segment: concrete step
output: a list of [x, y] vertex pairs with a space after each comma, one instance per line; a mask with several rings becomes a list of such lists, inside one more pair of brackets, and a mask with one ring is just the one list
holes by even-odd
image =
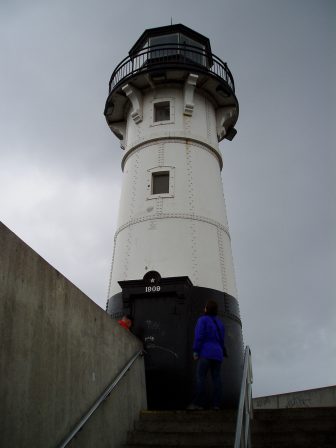
[[201, 432], [187, 433], [173, 433], [138, 431], [134, 431], [128, 435], [127, 446], [137, 446], [142, 445], [150, 447], [168, 447], [175, 446], [198, 447], [207, 447], [211, 446], [216, 447], [233, 447], [234, 438], [232, 433], [205, 433]]
[[205, 432], [209, 433], [210, 432], [230, 432], [235, 431], [236, 423], [234, 422], [211, 422], [207, 421], [195, 422], [160, 422], [156, 422], [154, 425], [150, 422], [139, 421], [135, 425], [135, 430], [142, 431], [150, 431], [170, 433], [170, 432], [181, 433]]
[[140, 420], [150, 420], [151, 422], [158, 421], [199, 421], [204, 420], [204, 418], [209, 419], [213, 421], [234, 420], [235, 422], [237, 413], [233, 410], [223, 410], [217, 411], [209, 410], [191, 411], [187, 410], [171, 411], [149, 411], [141, 411], [140, 416]]
[[142, 412], [140, 420], [135, 425], [135, 429], [139, 431], [150, 431], [170, 433], [172, 432], [176, 433], [211, 432], [231, 432], [235, 430], [236, 422], [236, 413], [225, 411], [185, 411], [157, 412], [150, 411], [146, 412]]
[[143, 411], [140, 416], [140, 420], [135, 424], [135, 431], [129, 433], [126, 447], [176, 447], [186, 446], [187, 447], [208, 447], [232, 447], [236, 420], [236, 413], [232, 411]]
[[[234, 442], [236, 419], [236, 411], [143, 411], [140, 416], [140, 420], [136, 423], [134, 431], [129, 433], [126, 447], [130, 448], [177, 447], [185, 446], [190, 448], [203, 447], [211, 448], [220, 447], [232, 447]], [[255, 410], [252, 424], [252, 443], [254, 448], [336, 448], [336, 408], [308, 408], [302, 409]]]
[[[158, 444], [146, 445], [138, 445], [140, 444], [132, 445], [128, 445], [130, 444], [123, 445], [123, 448], [153, 448], [154, 445], [156, 448], [160, 448], [168, 445], [163, 445], [156, 443]], [[218, 445], [213, 445], [205, 444], [207, 445], [203, 445], [203, 447], [210, 448], [218, 448]], [[169, 448], [181, 448], [183, 445], [169, 445], [168, 444]], [[234, 444], [229, 444], [231, 445], [219, 445], [223, 448], [232, 448]], [[188, 445], [188, 448], [200, 448], [200, 445]]]

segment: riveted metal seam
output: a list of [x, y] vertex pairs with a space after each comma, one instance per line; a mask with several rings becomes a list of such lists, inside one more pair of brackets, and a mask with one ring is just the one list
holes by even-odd
[[164, 142], [160, 142], [160, 143], [158, 147], [158, 166], [164, 166]]
[[221, 273], [222, 281], [222, 285], [225, 292], [227, 289], [227, 277], [225, 265], [224, 249], [223, 244], [222, 234], [222, 230], [221, 229], [217, 227], [218, 249], [219, 247], [219, 258]]
[[[186, 142], [185, 146], [186, 154], [187, 178], [187, 182], [188, 200], [189, 210], [193, 215], [195, 210], [194, 199], [193, 173], [192, 164], [192, 151], [189, 142]], [[196, 228], [194, 220], [191, 220], [189, 226], [190, 230], [191, 246], [191, 261], [192, 275], [193, 279], [197, 284], [198, 278], [198, 262], [197, 245]]]
[[[134, 163], [134, 168], [132, 182], [131, 198], [130, 205], [130, 218], [131, 220], [134, 214], [134, 209], [136, 200], [137, 190], [137, 185], [139, 165], [139, 154], [137, 154]], [[130, 226], [127, 239], [123, 263], [123, 279], [127, 279], [128, 274], [129, 260], [131, 252], [132, 246], [132, 230]]]

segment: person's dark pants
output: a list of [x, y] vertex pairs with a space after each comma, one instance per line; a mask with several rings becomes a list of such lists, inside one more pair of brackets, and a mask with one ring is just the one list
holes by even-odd
[[210, 370], [213, 384], [213, 392], [212, 407], [220, 407], [222, 399], [222, 391], [221, 374], [220, 376], [221, 368], [221, 361], [214, 360], [202, 358], [199, 358], [197, 365], [197, 383], [196, 396], [194, 402], [195, 405], [204, 407], [206, 402], [206, 389], [205, 391], [206, 383], [206, 378], [209, 370]]

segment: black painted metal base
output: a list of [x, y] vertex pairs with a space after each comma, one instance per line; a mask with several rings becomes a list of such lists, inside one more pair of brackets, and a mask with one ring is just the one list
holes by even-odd
[[[147, 395], [149, 409], [185, 409], [192, 400], [194, 391], [196, 361], [192, 359], [192, 347], [195, 324], [198, 318], [203, 312], [205, 303], [210, 299], [216, 300], [219, 308], [219, 316], [222, 320], [226, 328], [226, 348], [229, 356], [224, 359], [222, 367], [223, 395], [223, 408], [237, 407], [238, 404], [243, 360], [243, 338], [238, 303], [234, 297], [220, 291], [207, 288], [193, 286], [188, 277], [161, 278], [159, 274], [153, 271], [146, 274], [145, 279], [119, 282], [123, 292], [110, 298], [107, 307], [107, 312], [114, 318], [119, 318], [123, 313], [131, 314], [133, 321], [132, 332], [142, 340], [146, 351], [145, 359]], [[208, 395], [211, 396], [211, 388], [209, 383]]]

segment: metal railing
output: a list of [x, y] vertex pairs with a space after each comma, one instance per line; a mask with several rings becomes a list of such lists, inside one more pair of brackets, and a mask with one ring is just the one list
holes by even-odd
[[112, 391], [117, 385], [131, 367], [138, 357], [143, 355], [143, 351], [141, 350], [134, 355], [117, 376], [113, 381], [104, 391], [88, 411], [81, 419], [70, 433], [56, 448], [65, 448], [83, 427], [92, 415], [97, 409], [108, 397]]
[[251, 434], [250, 421], [253, 417], [252, 388], [253, 379], [252, 368], [251, 352], [250, 348], [246, 345], [244, 357], [244, 364], [238, 411], [236, 429], [234, 448], [251, 448]]
[[226, 63], [216, 56], [198, 47], [184, 44], [174, 45], [164, 44], [146, 47], [135, 54], [127, 57], [120, 62], [112, 74], [109, 84], [109, 93], [116, 88], [119, 84], [136, 75], [136, 74], [177, 67], [183, 68], [189, 68], [198, 72], [203, 72], [212, 75], [225, 81], [234, 92], [235, 90], [233, 77]]

